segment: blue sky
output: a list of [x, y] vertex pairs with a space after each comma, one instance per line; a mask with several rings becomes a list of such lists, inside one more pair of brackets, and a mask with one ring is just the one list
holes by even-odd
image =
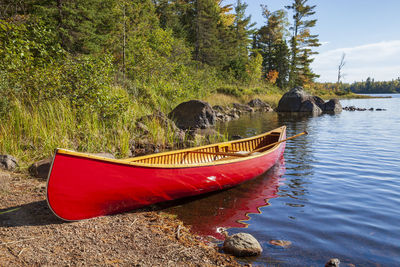
[[[365, 80], [369, 76], [378, 80], [389, 80], [400, 77], [400, 0], [384, 0], [380, 1], [372, 0], [308, 0], [309, 4], [317, 5], [315, 16], [318, 20], [317, 25], [311, 32], [318, 35], [322, 46], [316, 50], [320, 53], [315, 56], [315, 60], [312, 66], [314, 71], [321, 76], [318, 81], [337, 81], [337, 69], [342, 53], [346, 54], [346, 64], [343, 70], [345, 74], [344, 81], [349, 82]], [[252, 21], [257, 23], [257, 27], [262, 26], [265, 21], [261, 14], [260, 4], [266, 4], [271, 11], [283, 8], [291, 3], [291, 0], [244, 0], [248, 5], [247, 13], [252, 16]], [[236, 0], [225, 0], [224, 3], [236, 3]], [[289, 13], [289, 22], [291, 17]]]

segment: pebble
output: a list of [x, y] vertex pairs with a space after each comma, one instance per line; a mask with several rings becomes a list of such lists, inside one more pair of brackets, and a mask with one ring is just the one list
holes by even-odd
[[339, 267], [340, 263], [340, 260], [336, 258], [333, 258], [329, 260], [325, 265], [325, 267]]
[[239, 257], [256, 256], [261, 254], [262, 252], [262, 248], [258, 241], [251, 235], [247, 233], [238, 233], [227, 237], [223, 245], [223, 249], [225, 252], [233, 255]]

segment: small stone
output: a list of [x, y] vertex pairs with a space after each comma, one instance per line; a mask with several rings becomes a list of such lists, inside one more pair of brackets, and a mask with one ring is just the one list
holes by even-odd
[[340, 261], [340, 260], [336, 258], [333, 258], [329, 260], [325, 265], [325, 267], [339, 267]]
[[216, 105], [212, 107], [215, 112], [225, 113], [223, 112], [225, 112], [225, 108], [219, 105]]
[[17, 161], [13, 156], [9, 155], [0, 155], [0, 168], [11, 171], [15, 169], [18, 165]]
[[284, 247], [285, 248], [291, 245], [292, 243], [293, 242], [282, 240], [271, 240], [270, 239], [269, 244], [276, 246]]
[[227, 237], [224, 243], [223, 248], [225, 252], [233, 255], [239, 257], [256, 256], [261, 254], [262, 250], [262, 248], [258, 241], [251, 235], [246, 233], [240, 233]]

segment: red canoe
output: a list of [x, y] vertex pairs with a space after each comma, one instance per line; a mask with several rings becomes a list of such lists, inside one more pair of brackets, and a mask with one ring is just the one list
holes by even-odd
[[59, 217], [65, 220], [79, 220], [127, 211], [155, 203], [201, 194], [234, 186], [259, 175], [271, 168], [278, 160], [284, 152], [286, 133], [286, 127], [284, 126], [254, 137], [223, 143], [120, 160], [100, 157], [61, 149], [56, 151], [47, 183], [47, 199], [50, 209]]

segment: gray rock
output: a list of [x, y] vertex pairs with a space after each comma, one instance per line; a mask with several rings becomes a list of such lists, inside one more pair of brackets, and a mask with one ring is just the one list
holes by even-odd
[[257, 98], [252, 100], [247, 104], [251, 107], [270, 107], [270, 105], [260, 99]]
[[342, 111], [342, 107], [339, 100], [337, 99], [332, 99], [330, 100], [324, 104], [323, 109], [326, 112], [340, 113]]
[[251, 107], [258, 111], [266, 111], [268, 112], [273, 110], [269, 104], [257, 98], [252, 100], [247, 104]]
[[13, 156], [9, 155], [0, 155], [0, 168], [11, 171], [15, 169], [18, 165], [17, 161]]
[[219, 105], [216, 105], [212, 107], [214, 111], [218, 112], [223, 113], [225, 112], [225, 108]]
[[325, 102], [323, 99], [317, 96], [313, 96], [312, 99], [315, 104], [322, 110], [324, 110]]
[[298, 112], [303, 102], [313, 99], [313, 97], [306, 92], [304, 90], [302, 87], [297, 87], [292, 89], [288, 92], [283, 95], [279, 102], [277, 109], [278, 112]]
[[320, 114], [322, 113], [322, 109], [318, 107], [315, 103], [310, 100], [307, 100], [303, 102], [300, 107], [299, 112], [306, 112], [314, 114]]
[[236, 110], [232, 109], [227, 115], [232, 119], [237, 119], [241, 116], [239, 115], [240, 113]]
[[339, 267], [340, 263], [340, 260], [336, 258], [333, 258], [329, 260], [325, 265], [325, 267]]
[[279, 112], [304, 112], [311, 113], [314, 115], [318, 115], [324, 112], [334, 113], [338, 113], [342, 111], [342, 107], [338, 99], [332, 99], [325, 103], [324, 100], [317, 96], [312, 96], [304, 91], [302, 87], [297, 87], [292, 89], [288, 92], [283, 95], [279, 102], [277, 110]]
[[223, 246], [223, 250], [227, 253], [240, 257], [255, 256], [260, 255], [262, 252], [262, 248], [258, 241], [251, 235], [246, 233], [239, 233], [233, 235], [226, 238]]
[[30, 174], [35, 177], [43, 179], [47, 179], [49, 171], [51, 166], [52, 160], [52, 158], [48, 158], [41, 160], [32, 164], [28, 169]]
[[248, 105], [246, 105], [238, 103], [233, 103], [233, 107], [238, 110], [245, 112], [254, 112], [254, 109]]
[[215, 124], [216, 120], [215, 112], [207, 102], [196, 100], [192, 100], [180, 104], [170, 113], [169, 113], [168, 117], [174, 120], [177, 126], [181, 129], [189, 129], [206, 128]]

